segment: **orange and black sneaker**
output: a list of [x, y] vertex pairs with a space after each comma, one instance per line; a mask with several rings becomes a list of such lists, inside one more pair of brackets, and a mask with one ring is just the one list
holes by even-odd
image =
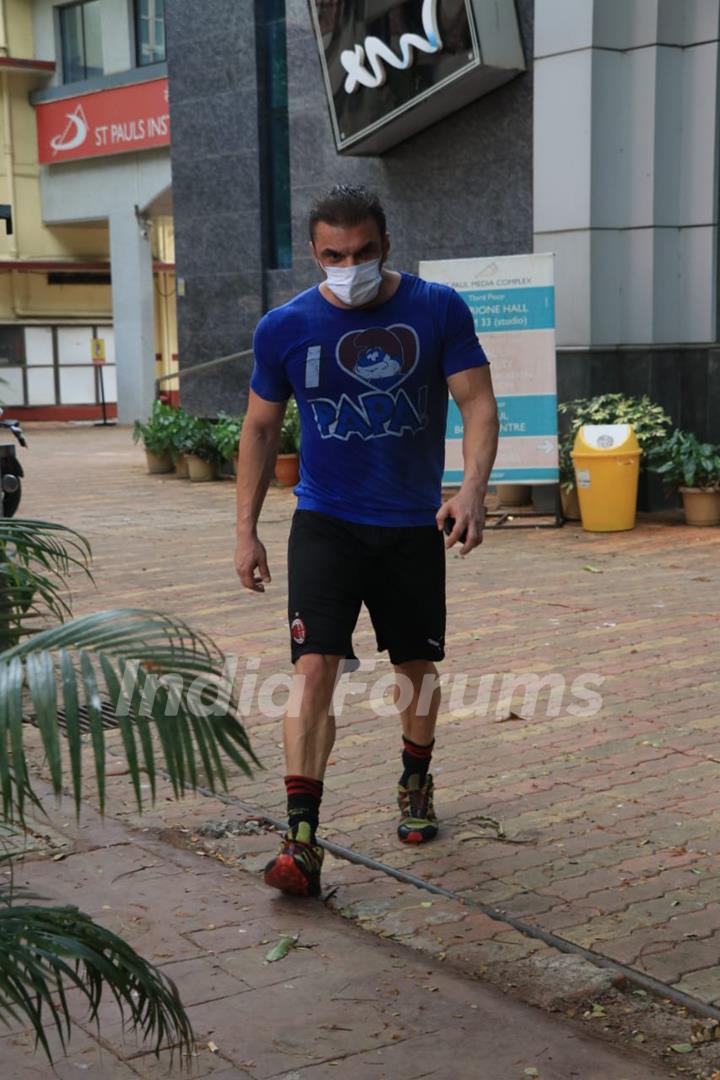
[[288, 831], [283, 838], [279, 854], [266, 865], [264, 873], [264, 880], [267, 885], [290, 895], [314, 897], [320, 896], [320, 875], [324, 854], [323, 848], [315, 843], [310, 824], [301, 820], [292, 832]]
[[420, 843], [428, 841], [436, 837], [438, 832], [438, 823], [433, 804], [433, 779], [429, 772], [422, 786], [418, 775], [410, 775], [406, 786], [398, 784], [398, 803], [401, 813], [401, 820], [397, 829], [399, 840], [408, 843]]

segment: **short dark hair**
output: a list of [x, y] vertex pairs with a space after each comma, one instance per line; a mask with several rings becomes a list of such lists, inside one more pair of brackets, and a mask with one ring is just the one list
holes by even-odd
[[361, 185], [352, 185], [340, 184], [332, 187], [328, 192], [313, 203], [309, 216], [309, 227], [310, 241], [314, 240], [315, 225], [320, 221], [331, 225], [345, 227], [357, 225], [371, 217], [376, 221], [382, 238], [386, 232], [386, 217], [378, 195]]

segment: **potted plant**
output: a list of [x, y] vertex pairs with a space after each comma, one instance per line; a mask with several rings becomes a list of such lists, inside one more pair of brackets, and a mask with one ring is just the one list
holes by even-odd
[[518, 484], [498, 484], [496, 489], [498, 497], [502, 506], [509, 507], [518, 507], [526, 505], [531, 502], [531, 497], [532, 489], [530, 485]]
[[707, 526], [720, 524], [720, 446], [700, 442], [694, 434], [676, 430], [667, 440], [652, 451], [650, 468], [661, 477], [667, 486], [679, 490], [682, 497], [686, 523], [690, 525]]
[[299, 475], [300, 419], [296, 400], [293, 396], [288, 402], [282, 424], [275, 468], [275, 477], [280, 486], [293, 486], [298, 483]]
[[580, 520], [581, 516], [573, 463], [571, 455], [573, 440], [568, 433], [559, 440], [559, 468], [560, 494], [563, 517], [567, 520]]
[[639, 398], [618, 393], [597, 395], [589, 399], [580, 398], [560, 403], [558, 409], [564, 430], [559, 440], [560, 486], [564, 517], [571, 519], [579, 519], [580, 515], [571, 453], [576, 436], [580, 428], [587, 424], [628, 424], [632, 426], [643, 454], [641, 458], [641, 472], [654, 451], [667, 437], [672, 421], [661, 406], [654, 404], [646, 394]]
[[192, 482], [204, 482], [216, 479], [218, 466], [222, 459], [215, 437], [213, 423], [208, 419], [197, 417], [190, 417], [182, 444], [182, 450], [186, 457], [189, 473], [189, 477]]
[[214, 427], [215, 440], [222, 460], [231, 463], [235, 474], [237, 473], [237, 461], [239, 442], [244, 416], [235, 417], [220, 411]]
[[171, 452], [174, 463], [176, 475], [180, 478], [189, 478], [189, 470], [184, 448], [186, 444], [193, 419], [182, 407], [176, 407], [175, 412], [175, 423], [173, 427]]
[[156, 399], [153, 404], [151, 415], [145, 424], [136, 419], [133, 428], [132, 436], [135, 443], [142, 440], [145, 448], [148, 473], [155, 474], [172, 472], [173, 466], [171, 453], [173, 444], [173, 432], [176, 410]]

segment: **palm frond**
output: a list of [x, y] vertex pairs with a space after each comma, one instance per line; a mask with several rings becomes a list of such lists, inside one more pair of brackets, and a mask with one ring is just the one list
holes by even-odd
[[[208, 636], [189, 627], [183, 620], [143, 609], [117, 609], [91, 614], [39, 632], [0, 654], [0, 794], [5, 819], [23, 821], [26, 800], [33, 797], [23, 738], [24, 696], [28, 696], [47, 760], [53, 790], [59, 795], [68, 781], [79, 813], [82, 788], [82, 718], [89, 732], [101, 811], [105, 805], [105, 722], [102, 702], [109, 702], [121, 736], [138, 809], [142, 809], [141, 770], [145, 769], [154, 799], [156, 791], [156, 757], [161, 757], [177, 798], [201, 782], [213, 792], [228, 785], [221, 754], [250, 776], [251, 764], [260, 765], [238, 718], [236, 692], [225, 677], [223, 654]], [[58, 728], [58, 710], [63, 709], [69, 757], [69, 778]]]
[[26, 1020], [34, 1030], [37, 1040], [50, 1060], [52, 1054], [45, 1029], [50, 1025], [56, 1029], [64, 1051], [72, 1022], [66, 990], [74, 988], [80, 991], [87, 1003], [90, 1019], [96, 1021], [105, 990], [112, 995], [119, 1006], [123, 1022], [138, 1030], [144, 1039], [152, 1040], [156, 1054], [163, 1046], [178, 1047], [188, 1055], [193, 1049], [193, 1030], [173, 982], [159, 970], [139, 956], [130, 945], [74, 907], [46, 907], [17, 902], [17, 894], [0, 887], [0, 1019]]
[[89, 566], [91, 552], [88, 542], [74, 530], [50, 522], [28, 519], [0, 518], [0, 649], [11, 647], [16, 641], [47, 624], [49, 616], [61, 621], [71, 616], [70, 596], [67, 578], [75, 567], [94, 580]]

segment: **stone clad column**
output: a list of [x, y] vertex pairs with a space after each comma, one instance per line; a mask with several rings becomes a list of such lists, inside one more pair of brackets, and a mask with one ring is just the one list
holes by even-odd
[[118, 397], [118, 422], [131, 424], [135, 419], [146, 420], [151, 410], [155, 395], [155, 346], [153, 269], [150, 226], [144, 227], [131, 206], [125, 205], [111, 212], [109, 220], [112, 276], [113, 318], [114, 324]]
[[536, 0], [534, 135], [534, 250], [557, 252], [558, 344], [571, 347], [705, 343], [715, 340], [717, 316], [718, 77], [720, 30], [720, 0]]

